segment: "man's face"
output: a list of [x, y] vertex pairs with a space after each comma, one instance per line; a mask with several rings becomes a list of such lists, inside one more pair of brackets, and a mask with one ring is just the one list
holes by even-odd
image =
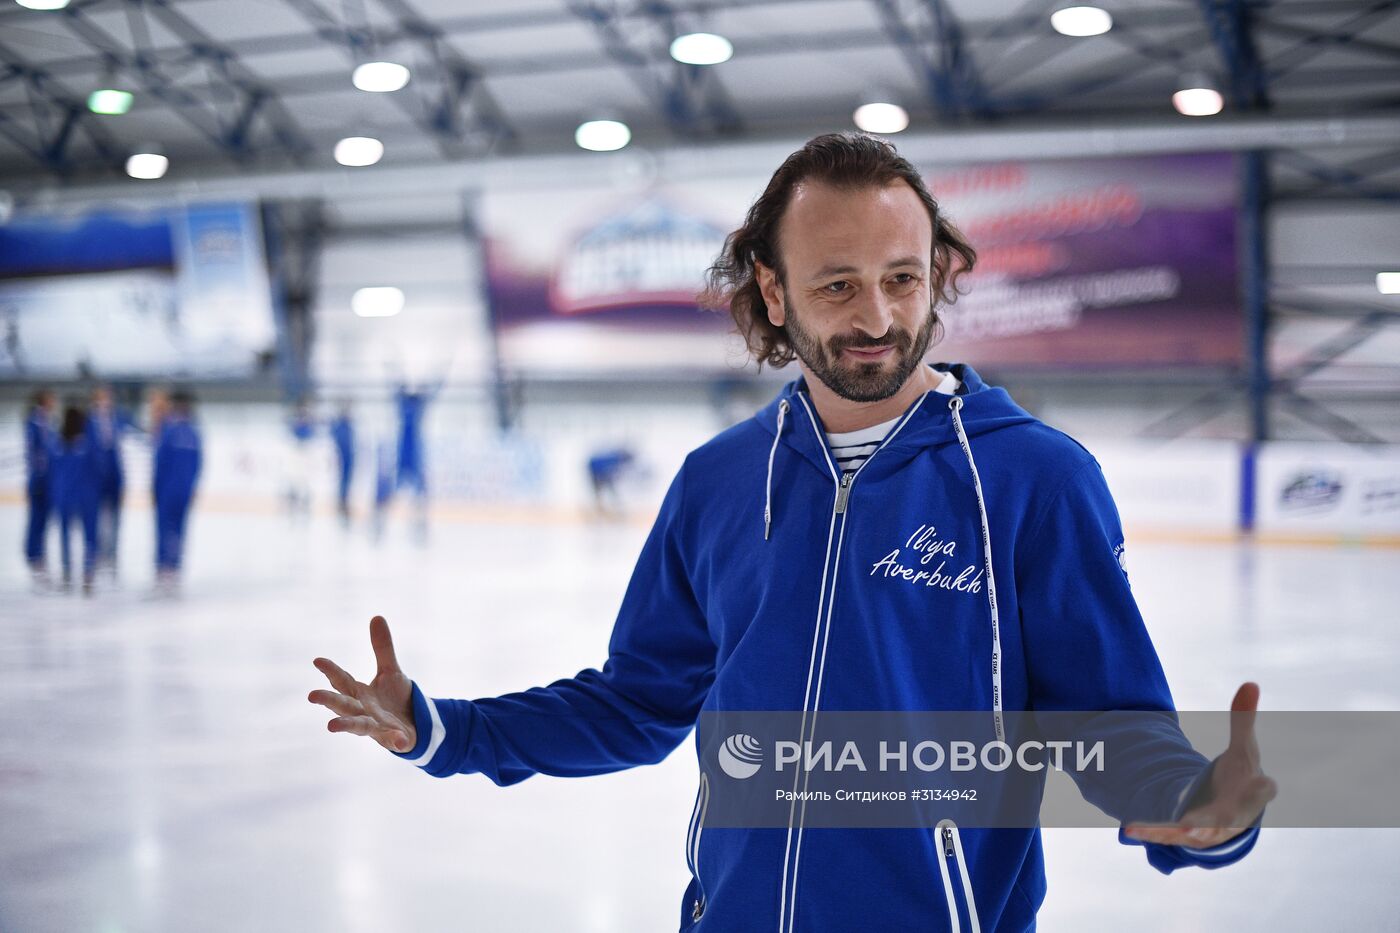
[[929, 285], [933, 230], [927, 211], [913, 189], [902, 181], [886, 186], [844, 190], [817, 183], [798, 185], [780, 224], [779, 247], [785, 267], [785, 280], [780, 282], [772, 269], [759, 265], [758, 274], [771, 322], [784, 327], [795, 353], [811, 374], [839, 396], [857, 402], [878, 401], [896, 394], [920, 363], [927, 350], [936, 323]]

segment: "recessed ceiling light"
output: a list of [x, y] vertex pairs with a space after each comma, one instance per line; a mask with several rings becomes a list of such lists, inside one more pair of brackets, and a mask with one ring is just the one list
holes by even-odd
[[1376, 279], [1376, 284], [1378, 289], [1381, 294], [1393, 295], [1400, 294], [1400, 272], [1382, 272], [1377, 274]]
[[384, 144], [374, 137], [347, 137], [339, 141], [334, 148], [334, 158], [339, 164], [349, 167], [360, 167], [372, 165], [380, 161], [384, 153]]
[[1052, 28], [1060, 34], [1072, 37], [1087, 37], [1100, 35], [1106, 33], [1112, 28], [1113, 22], [1111, 15], [1107, 10], [1094, 6], [1084, 5], [1066, 7], [1052, 12], [1050, 19]]
[[910, 121], [907, 111], [899, 105], [885, 102], [870, 102], [862, 105], [855, 110], [853, 117], [855, 124], [865, 132], [884, 135], [899, 133], [908, 127]]
[[34, 10], [57, 10], [65, 8], [68, 4], [70, 0], [16, 0], [19, 6]]
[[162, 178], [168, 169], [169, 161], [165, 155], [152, 151], [143, 151], [131, 154], [126, 163], [126, 170], [128, 175], [133, 178], [145, 180], [152, 180]]
[[593, 151], [614, 151], [626, 147], [632, 138], [630, 128], [623, 122], [612, 120], [592, 120], [580, 124], [576, 130], [575, 141], [582, 148]]
[[1190, 74], [1184, 76], [1178, 90], [1172, 96], [1172, 104], [1178, 112], [1187, 116], [1210, 116], [1220, 113], [1223, 108], [1223, 98], [1214, 81], [1204, 74]]
[[101, 89], [92, 92], [87, 99], [87, 105], [93, 113], [108, 115], [120, 115], [128, 112], [133, 102], [133, 94], [127, 91], [114, 89]]
[[371, 92], [390, 92], [398, 90], [405, 86], [410, 78], [410, 71], [405, 65], [385, 61], [363, 63], [356, 68], [352, 75], [353, 84], [358, 89]]
[[722, 36], [710, 33], [697, 32], [679, 36], [670, 44], [670, 54], [673, 59], [681, 63], [697, 65], [712, 65], [722, 63], [729, 60], [733, 53], [732, 43]]
[[351, 304], [352, 310], [358, 316], [367, 318], [376, 317], [390, 317], [399, 314], [403, 309], [405, 302], [404, 293], [398, 288], [389, 286], [360, 288], [353, 293]]

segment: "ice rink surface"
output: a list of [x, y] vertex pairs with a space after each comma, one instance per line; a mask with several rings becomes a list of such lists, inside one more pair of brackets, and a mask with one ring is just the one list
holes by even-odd
[[[480, 697], [541, 685], [603, 662], [613, 617], [646, 530], [644, 522], [597, 525], [537, 516], [487, 522], [438, 518], [425, 545], [415, 541], [401, 515], [377, 545], [361, 527], [346, 533], [328, 516], [297, 525], [277, 514], [195, 513], [184, 593], [177, 599], [151, 599], [150, 514], [135, 508], [127, 516], [119, 581], [93, 596], [31, 593], [18, 556], [23, 510], [0, 505], [0, 540], [13, 546], [0, 574], [0, 933], [464, 931], [646, 933], [676, 929], [687, 873], [683, 845], [698, 774], [690, 739], [660, 765], [582, 781], [537, 777], [505, 790], [476, 775], [436, 781], [362, 738], [326, 733], [328, 714], [305, 696], [325, 683], [310, 659], [329, 656], [362, 680], [372, 673], [366, 623], [377, 612], [390, 620], [404, 670], [434, 696]], [[1222, 709], [1246, 678], [1261, 683], [1263, 709], [1400, 709], [1400, 551], [1336, 547], [1264, 547], [1137, 538], [1129, 531], [1131, 579], [1181, 709]], [[1110, 830], [1049, 830], [1044, 834], [1050, 890], [1039, 919], [1042, 931], [1169, 933], [1200, 931], [1400, 931], [1400, 830], [1266, 830], [1256, 850], [1236, 867], [1161, 876]]]

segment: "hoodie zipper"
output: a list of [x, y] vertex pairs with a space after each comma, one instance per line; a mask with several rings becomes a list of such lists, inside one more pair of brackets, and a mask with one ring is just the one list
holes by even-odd
[[854, 472], [845, 472], [838, 487], [835, 508], [835, 514], [845, 514], [851, 483], [854, 477]]
[[[853, 471], [843, 472], [838, 480], [835, 463], [817, 426], [818, 422], [807, 400], [800, 392], [797, 397], [802, 404], [818, 443], [824, 452], [836, 487], [836, 494], [828, 536], [828, 554], [823, 569], [822, 596], [813, 646], [814, 653], [818, 644], [816, 632], [829, 631], [837, 577], [851, 487], [856, 477], [909, 422], [928, 396], [921, 397], [885, 437], [865, 461]], [[792, 845], [793, 822], [790, 816], [788, 831], [788, 845], [785, 850], [779, 924], [779, 933], [792, 933], [795, 926], [797, 870], [799, 866], [805, 805], [805, 799], [796, 822], [797, 840], [795, 850]], [[810, 702], [814, 731], [825, 665], [827, 639], [821, 637], [821, 660], [816, 672], [816, 690], [812, 692], [811, 671], [809, 667], [809, 682], [804, 694], [803, 741], [807, 741], [807, 711]], [[835, 547], [832, 555], [833, 537]]]
[[981, 933], [974, 895], [957, 825], [951, 820], [946, 819], [939, 822], [936, 827], [943, 856], [939, 861], [940, 872], [948, 909], [952, 933], [961, 933], [960, 912], [952, 875], [955, 870], [958, 874], [970, 927], [970, 933]]
[[692, 902], [691, 913], [692, 922], [697, 921], [702, 917], [707, 904], [699, 874], [698, 855], [703, 826], [709, 798], [708, 775], [702, 770], [699, 788], [687, 836], [686, 848], [688, 865], [695, 880], [697, 896]]

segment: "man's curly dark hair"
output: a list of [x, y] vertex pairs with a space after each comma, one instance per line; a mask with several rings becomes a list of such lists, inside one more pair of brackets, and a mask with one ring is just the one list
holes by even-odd
[[778, 369], [796, 358], [783, 327], [772, 325], [756, 276], [755, 261], [772, 268], [785, 287], [785, 272], [778, 244], [779, 224], [797, 186], [810, 180], [844, 189], [881, 187], [903, 179], [924, 203], [933, 226], [933, 247], [931, 261], [931, 294], [934, 314], [938, 306], [956, 301], [961, 280], [975, 265], [976, 253], [957, 228], [944, 216], [918, 171], [888, 142], [863, 133], [842, 133], [817, 136], [789, 156], [775, 172], [763, 193], [750, 208], [742, 226], [728, 235], [718, 258], [707, 272], [706, 287], [698, 299], [705, 308], [728, 310], [760, 369], [766, 363]]

